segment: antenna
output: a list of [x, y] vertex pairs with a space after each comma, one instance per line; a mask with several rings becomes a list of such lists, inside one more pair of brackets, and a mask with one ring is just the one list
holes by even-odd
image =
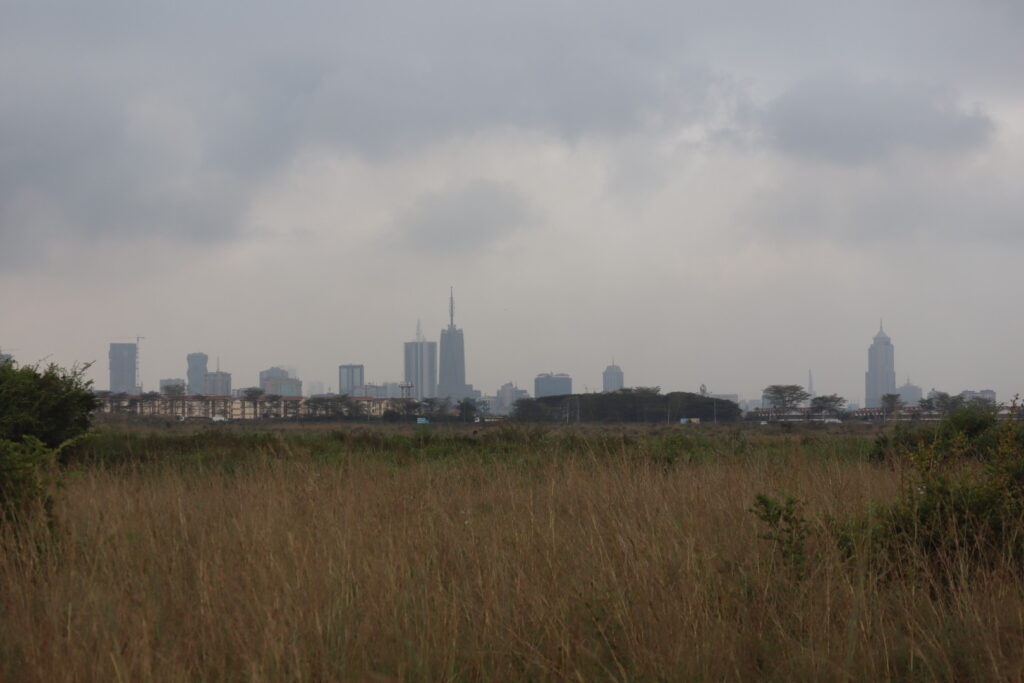
[[450, 320], [450, 327], [454, 329], [454, 304], [453, 287], [450, 287], [450, 302], [449, 306]]
[[808, 373], [808, 391], [811, 395], [811, 398], [815, 396], [812, 371], [809, 368]]
[[422, 334], [421, 325], [421, 321], [417, 319], [416, 337], [416, 341], [419, 342], [424, 341], [424, 338]]

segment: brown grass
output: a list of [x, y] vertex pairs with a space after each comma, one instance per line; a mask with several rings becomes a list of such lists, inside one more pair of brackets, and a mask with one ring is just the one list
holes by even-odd
[[1024, 580], [994, 571], [943, 594], [921, 585], [882, 580], [840, 558], [826, 528], [816, 526], [807, 578], [795, 578], [749, 509], [756, 493], [785, 490], [805, 500], [810, 520], [865, 511], [869, 502], [893, 499], [900, 475], [888, 468], [804, 452], [777, 462], [759, 457], [671, 467], [652, 459], [592, 457], [583, 449], [577, 457], [489, 464], [467, 460], [395, 463], [352, 457], [324, 463], [305, 456], [265, 458], [240, 470], [88, 467], [71, 477], [57, 507], [57, 531], [48, 533], [42, 523], [17, 535], [6, 529], [0, 559], [0, 676], [6, 680], [502, 680], [545, 679], [737, 680], [1020, 679], [1024, 674]]

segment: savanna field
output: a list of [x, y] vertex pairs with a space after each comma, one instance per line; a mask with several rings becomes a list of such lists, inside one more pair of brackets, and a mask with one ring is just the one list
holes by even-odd
[[1013, 680], [1024, 677], [1024, 578], [1021, 573], [1020, 436], [1013, 425], [988, 425], [987, 437], [879, 432], [877, 427], [641, 426], [381, 426], [348, 424], [259, 430], [220, 426], [137, 427], [104, 424], [62, 455], [51, 506], [3, 525], [0, 561], [0, 678], [12, 681], [111, 680]]

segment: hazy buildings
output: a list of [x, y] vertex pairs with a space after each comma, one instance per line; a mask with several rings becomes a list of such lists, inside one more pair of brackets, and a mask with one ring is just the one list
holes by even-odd
[[195, 352], [187, 355], [187, 393], [190, 395], [204, 394], [204, 379], [208, 371], [208, 358], [207, 354], [199, 352]]
[[136, 343], [110, 343], [108, 359], [109, 359], [110, 391], [116, 394], [120, 393], [135, 394], [141, 393], [137, 381], [137, 356], [138, 348]]
[[454, 325], [454, 301], [452, 292], [449, 305], [450, 321], [448, 328], [441, 331], [440, 340], [440, 367], [437, 391], [437, 396], [450, 399], [453, 403], [476, 394], [471, 386], [466, 385], [465, 378], [465, 360], [463, 331]]
[[996, 403], [996, 392], [990, 389], [985, 389], [980, 391], [966, 390], [962, 391], [959, 395], [965, 400], [969, 401], [978, 399], [992, 403]]
[[606, 393], [618, 391], [624, 388], [624, 375], [620, 367], [613, 362], [611, 365], [607, 366], [602, 375], [603, 381], [603, 391]]
[[11, 354], [1, 353], [0, 354], [0, 364], [12, 361], [13, 360], [13, 356]]
[[231, 373], [219, 371], [204, 374], [202, 393], [207, 396], [227, 396], [231, 395]]
[[365, 380], [364, 373], [364, 365], [347, 364], [339, 366], [339, 372], [338, 393], [343, 395], [356, 396], [360, 396], [364, 395]]
[[306, 382], [306, 391], [308, 396], [312, 396], [323, 395], [325, 392], [325, 387], [322, 381], [312, 380]]
[[259, 372], [259, 381], [260, 387], [266, 395], [275, 395], [285, 397], [302, 397], [302, 382], [297, 378], [290, 376], [288, 371], [282, 368], [275, 366], [263, 371]]
[[556, 374], [548, 373], [544, 373], [536, 376], [535, 381], [535, 390], [534, 394], [537, 399], [546, 396], [568, 395], [572, 393], [572, 379], [568, 374], [560, 373]]
[[528, 391], [520, 389], [512, 383], [506, 383], [499, 388], [496, 393], [495, 400], [492, 406], [492, 413], [496, 415], [507, 415], [511, 413], [514, 407], [516, 401], [530, 397]]
[[909, 377], [905, 384], [899, 387], [895, 393], [898, 393], [903, 404], [909, 406], [917, 406], [923, 397], [923, 391], [921, 387], [911, 384]]
[[883, 395], [897, 393], [894, 366], [894, 348], [889, 337], [885, 333], [881, 325], [868, 351], [868, 370], [865, 375], [865, 407], [870, 408], [881, 407]]
[[159, 389], [160, 393], [165, 394], [172, 393], [185, 394], [186, 390], [186, 380], [178, 378], [168, 378], [159, 380]]
[[404, 343], [404, 380], [412, 385], [412, 398], [419, 400], [436, 397], [437, 393], [437, 343], [424, 340], [418, 325], [416, 341]]

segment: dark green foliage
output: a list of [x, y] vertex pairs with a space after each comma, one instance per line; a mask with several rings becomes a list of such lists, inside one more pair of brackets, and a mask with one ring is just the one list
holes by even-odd
[[542, 397], [538, 399], [522, 399], [516, 402], [512, 416], [513, 420], [521, 422], [550, 422], [661, 423], [678, 422], [680, 418], [698, 419], [704, 422], [736, 422], [740, 416], [740, 409], [734, 402], [686, 392], [673, 392], [663, 395], [655, 388], [639, 387], [615, 392]]
[[16, 519], [41, 507], [48, 511], [52, 502], [52, 491], [57, 482], [55, 460], [63, 447], [88, 430], [90, 423], [90, 412], [96, 407], [96, 400], [89, 390], [89, 383], [83, 379], [84, 368], [63, 369], [52, 363], [42, 370], [34, 366], [19, 367], [13, 363], [0, 363], [0, 512], [5, 520]]
[[87, 431], [90, 425], [90, 413], [98, 404], [89, 388], [91, 383], [83, 378], [86, 367], [66, 370], [52, 363], [42, 370], [34, 366], [18, 366], [13, 363], [2, 363], [0, 367], [0, 440], [19, 442], [30, 435], [52, 448]]
[[834, 521], [841, 547], [846, 553], [866, 552], [883, 573], [923, 572], [945, 585], [957, 577], [961, 579], [977, 568], [1008, 567], [1017, 572], [1024, 568], [1024, 448], [1021, 425], [1013, 422], [997, 423], [994, 413], [986, 415], [976, 407], [961, 407], [947, 415], [937, 430], [897, 430], [887, 437], [882, 450], [897, 454], [913, 469], [895, 503], [875, 508], [869, 518]]
[[24, 516], [39, 512], [49, 514], [52, 504], [52, 493], [58, 482], [56, 467], [57, 449], [52, 449], [35, 437], [29, 436], [20, 441], [0, 440], [0, 520], [17, 521]]
[[941, 452], [957, 456], [967, 456], [984, 460], [991, 458], [999, 446], [999, 438], [1008, 438], [1024, 448], [1024, 430], [1020, 423], [1011, 422], [999, 423], [995, 406], [982, 402], [973, 402], [961, 405], [945, 415], [939, 424], [907, 426], [903, 424], [897, 425], [893, 430], [879, 434], [868, 458], [874, 461], [896, 460], [930, 446]]
[[808, 558], [806, 544], [809, 529], [808, 522], [802, 514], [800, 501], [788, 495], [780, 500], [764, 494], [758, 494], [751, 512], [768, 526], [769, 531], [760, 537], [774, 542], [781, 553], [783, 561], [792, 571], [797, 578], [805, 576]]

